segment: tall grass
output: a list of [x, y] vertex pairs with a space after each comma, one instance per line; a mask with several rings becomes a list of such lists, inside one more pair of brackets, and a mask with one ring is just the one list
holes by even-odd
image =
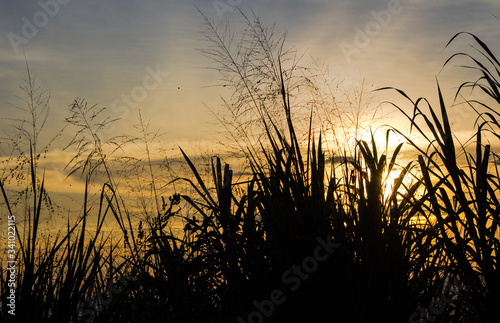
[[301, 144], [307, 145], [310, 114], [315, 116], [312, 120], [315, 134], [321, 129], [330, 149], [337, 154], [342, 153], [341, 146], [352, 154], [354, 149], [353, 145], [368, 122], [372, 122], [373, 118], [369, 116], [375, 112], [372, 103], [373, 96], [364, 82], [359, 85], [347, 85], [351, 80], [331, 76], [329, 67], [314, 59], [310, 67], [305, 65], [306, 54], [286, 44], [287, 32], [279, 33], [275, 25], [268, 26], [254, 13], [248, 15], [239, 10], [242, 20], [241, 30], [234, 31], [225, 20], [217, 23], [201, 13], [206, 27], [202, 35], [207, 44], [199, 50], [210, 60], [210, 68], [219, 74], [220, 79], [214, 86], [227, 93], [220, 107], [210, 109], [217, 123], [219, 143], [224, 152], [240, 158], [243, 166], [242, 173], [248, 171], [251, 158], [248, 154], [249, 148], [255, 157], [261, 158], [259, 142], [267, 140], [264, 121], [270, 119], [281, 132], [287, 131], [287, 119], [282, 100], [282, 81], [286, 87], [291, 107], [290, 114], [293, 118], [297, 137]]
[[[264, 298], [274, 286], [283, 286], [282, 274], [295, 263], [300, 263], [315, 246], [317, 238], [331, 236], [343, 245], [338, 255], [331, 258], [322, 270], [283, 306], [272, 320], [277, 321], [300, 317], [318, 319], [327, 313], [348, 309], [354, 311], [353, 303], [362, 308], [355, 320], [362, 322], [370, 317], [383, 319], [388, 311], [392, 313], [392, 321], [405, 320], [420, 294], [410, 289], [410, 282], [422, 278], [421, 272], [432, 247], [425, 235], [428, 229], [413, 224], [412, 219], [419, 214], [421, 201], [411, 198], [421, 183], [409, 184], [406, 197], [398, 198], [399, 188], [406, 185], [403, 179], [411, 171], [412, 163], [405, 166], [387, 198], [384, 192], [388, 175], [395, 167], [400, 145], [388, 161], [385, 154], [379, 155], [373, 138], [370, 146], [365, 142], [359, 142], [359, 157], [341, 164], [347, 169], [339, 179], [334, 172], [328, 177], [321, 137], [316, 143], [310, 130], [310, 145], [305, 152], [299, 144], [291, 116], [286, 86], [282, 81], [282, 101], [287, 119], [287, 133], [282, 133], [271, 119], [263, 120], [270, 150], [262, 146], [263, 163], [250, 149], [252, 175], [243, 194], [238, 196], [232, 188], [232, 172], [227, 164], [223, 170], [219, 157], [213, 165], [215, 197], [211, 192], [189, 158], [185, 155], [196, 181], [185, 178], [197, 191], [198, 199], [182, 196], [196, 211], [196, 216], [188, 218], [185, 231], [196, 240], [182, 239], [181, 245], [188, 246], [204, 261], [196, 262], [198, 270], [210, 276], [198, 274], [205, 279], [197, 286], [205, 286], [213, 293], [210, 298], [221, 311], [222, 319], [230, 321], [243, 314], [252, 311], [252, 300]], [[351, 170], [360, 175], [353, 179]]]
[[[24, 322], [31, 321], [43, 322], [48, 321], [69, 321], [78, 303], [104, 281], [109, 263], [113, 263], [110, 253], [105, 250], [106, 238], [102, 238], [101, 229], [107, 212], [99, 212], [96, 229], [93, 236], [89, 237], [87, 221], [90, 213], [87, 203], [87, 190], [85, 194], [83, 216], [73, 224], [68, 223], [67, 228], [48, 236], [42, 231], [43, 217], [55, 212], [52, 201], [45, 186], [45, 176], [39, 168], [39, 160], [47, 151], [53, 140], [41, 149], [39, 139], [43, 131], [49, 108], [49, 95], [40, 88], [32, 77], [28, 67], [28, 78], [23, 89], [24, 97], [19, 97], [24, 105], [16, 107], [28, 114], [30, 125], [24, 120], [13, 120], [15, 130], [19, 135], [9, 141], [14, 152], [19, 154], [15, 162], [17, 166], [10, 166], [12, 172], [0, 177], [0, 188], [7, 213], [16, 216], [16, 284], [14, 288], [16, 297], [15, 317], [8, 314], [6, 298], [11, 293], [8, 286], [9, 274], [2, 261], [1, 269], [2, 321]], [[13, 185], [8, 186], [12, 179], [17, 180], [19, 186], [25, 181], [26, 185], [19, 195], [22, 199], [17, 199], [12, 190]], [[101, 208], [106, 202], [101, 198]]]
[[[424, 213], [430, 222], [431, 217], [435, 217], [433, 225], [437, 239], [437, 245], [441, 245], [449, 260], [443, 263], [445, 272], [451, 272], [460, 277], [462, 282], [468, 287], [457, 312], [464, 312], [468, 320], [473, 320], [493, 322], [498, 314], [497, 305], [500, 300], [498, 256], [500, 238], [499, 223], [500, 218], [499, 189], [498, 155], [493, 152], [487, 137], [500, 138], [498, 134], [500, 114], [498, 108], [476, 100], [466, 100], [467, 104], [478, 113], [474, 130], [472, 151], [465, 145], [455, 139], [450, 124], [446, 104], [438, 85], [439, 106], [437, 110], [424, 100], [410, 101], [414, 107], [413, 116], [406, 115], [415, 129], [427, 139], [429, 145], [426, 152], [413, 143], [411, 144], [420, 151], [419, 162], [423, 177], [423, 183], [429, 195], [429, 202]], [[479, 57], [464, 53], [453, 54], [445, 64], [463, 55], [472, 61], [473, 65], [467, 67], [480, 71], [480, 77], [475, 82], [464, 82], [458, 89], [456, 99], [467, 88], [484, 92], [496, 102], [500, 103], [498, 92], [499, 62], [485, 43], [471, 33], [460, 33], [451, 38], [450, 43], [461, 35], [469, 35], [479, 47], [476, 51]], [[431, 136], [427, 138], [425, 130], [418, 126], [417, 117], [421, 117]], [[460, 165], [457, 156], [460, 152], [466, 156], [466, 165]], [[421, 105], [426, 105], [431, 117], [427, 117]], [[480, 108], [484, 108], [486, 112], [479, 112]], [[408, 99], [404, 92], [399, 92]], [[441, 119], [437, 116], [440, 111]]]
[[[109, 144], [118, 149], [137, 139], [101, 141], [100, 132], [109, 120], [96, 122], [100, 109], [78, 99], [72, 104], [67, 121], [78, 129], [70, 144], [76, 146], [78, 152], [70, 167], [73, 175], [80, 171], [86, 179], [83, 212], [77, 221], [49, 240], [40, 234], [41, 217], [49, 210], [44, 177], [37, 163], [36, 135], [29, 137], [29, 150], [24, 164], [28, 165], [24, 223], [17, 235], [19, 272], [16, 290], [18, 319], [33, 321], [149, 322], [154, 321], [191, 322], [232, 322], [256, 310], [255, 303], [269, 298], [270, 292], [277, 288], [285, 292], [286, 302], [275, 307], [265, 322], [337, 320], [359, 322], [373, 321], [396, 322], [408, 321], [413, 312], [426, 308], [446, 289], [449, 279], [458, 278], [464, 287], [449, 305], [438, 310], [441, 322], [495, 322], [499, 297], [499, 177], [497, 157], [487, 138], [498, 139], [499, 110], [483, 102], [471, 100], [466, 102], [478, 112], [472, 150], [455, 138], [449, 119], [450, 111], [438, 83], [439, 106], [433, 107], [424, 97], [414, 101], [401, 90], [395, 90], [410, 103], [412, 113], [392, 103], [408, 120], [412, 128], [428, 142], [423, 146], [411, 140], [410, 135], [393, 128], [386, 130], [386, 147], [378, 147], [373, 132], [369, 141], [358, 140], [342, 154], [325, 149], [324, 131], [316, 131], [313, 109], [309, 109], [307, 120], [295, 114], [295, 100], [297, 63], [290, 69], [283, 69], [283, 39], [271, 43], [272, 31], [246, 17], [249, 37], [240, 48], [241, 54], [258, 45], [260, 55], [269, 60], [237, 62], [238, 54], [224, 72], [240, 74], [240, 79], [234, 85], [236, 107], [231, 112], [238, 117], [248, 112], [258, 119], [262, 135], [254, 137], [244, 131], [233, 135], [235, 140], [248, 135], [249, 145], [241, 145], [250, 166], [249, 178], [235, 180], [237, 174], [219, 157], [213, 157], [210, 165], [212, 178], [206, 179], [183, 149], [179, 150], [190, 172], [171, 180], [169, 184], [186, 183], [194, 194], [177, 193], [166, 199], [158, 187], [161, 180], [154, 169], [149, 142], [156, 135], [149, 132], [141, 116], [139, 128], [146, 151], [142, 164], [149, 178], [141, 193], [144, 217], [137, 223], [136, 212], [129, 209], [122, 184], [114, 174], [104, 147]], [[457, 54], [449, 59], [468, 58], [481, 75], [477, 81], [462, 84], [456, 98], [467, 88], [480, 89], [500, 104], [500, 64], [486, 45], [473, 35], [485, 64], [470, 54]], [[340, 244], [338, 250], [301, 281], [300, 288], [292, 292], [282, 275], [311, 255], [320, 238], [328, 238]], [[125, 274], [134, 277], [121, 294], [116, 294], [111, 300], [98, 297]], [[225, 56], [233, 57], [217, 30], [207, 19], [210, 39]], [[89, 186], [98, 178], [103, 178], [98, 205], [89, 205]], [[4, 175], [0, 180], [0, 188], [8, 214], [15, 213]], [[102, 230], [109, 217], [119, 227], [120, 237], [118, 241]], [[267, 98], [258, 81], [268, 74], [275, 78], [268, 85], [274, 92], [272, 98]], [[406, 144], [417, 152], [416, 160], [402, 164], [400, 160]], [[262, 74], [246, 74], [238, 68], [246, 64], [257, 70], [265, 66], [270, 70]], [[389, 149], [389, 139], [393, 134], [402, 137], [408, 142]], [[1, 292], [6, 295], [7, 271], [2, 267]], [[181, 221], [185, 225], [180, 233], [172, 230], [172, 224]], [[6, 302], [2, 297], [2, 320], [8, 321]], [[31, 113], [34, 132], [38, 132], [36, 113]], [[88, 228], [92, 217], [97, 217], [95, 229]], [[33, 91], [28, 91], [28, 102], [34, 102]], [[458, 162], [461, 154], [465, 156], [465, 165]]]

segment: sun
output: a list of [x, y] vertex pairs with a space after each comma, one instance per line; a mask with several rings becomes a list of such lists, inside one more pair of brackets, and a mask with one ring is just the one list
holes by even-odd
[[[403, 169], [400, 162], [404, 159], [401, 150], [398, 152], [395, 151], [398, 146], [399, 145], [405, 142], [400, 136], [398, 136], [393, 132], [383, 131], [380, 129], [373, 131], [373, 140], [371, 131], [366, 131], [363, 133], [362, 140], [366, 141], [372, 149], [372, 139], [374, 142], [377, 150], [378, 158], [381, 158], [382, 154], [386, 155], [386, 163], [389, 164], [394, 155], [397, 154], [396, 156], [395, 163], [390, 170], [387, 164], [382, 178], [383, 180], [382, 195], [385, 201], [390, 198], [395, 188], [395, 181], [401, 176]], [[403, 179], [402, 185], [397, 186], [398, 193], [396, 196], [397, 199], [401, 199], [401, 195], [407, 194], [406, 185], [409, 181], [409, 174], [406, 174]]]
[[[385, 172], [383, 177], [384, 181], [383, 186], [383, 193], [384, 200], [388, 200], [392, 194], [395, 187], [395, 181], [400, 177], [401, 173], [401, 169], [393, 169], [393, 170], [389, 172], [390, 173]], [[397, 198], [401, 197], [399, 195], [405, 194], [406, 190], [404, 185], [400, 185], [398, 189], [398, 193]], [[403, 178], [403, 183], [405, 182], [406, 178]]]

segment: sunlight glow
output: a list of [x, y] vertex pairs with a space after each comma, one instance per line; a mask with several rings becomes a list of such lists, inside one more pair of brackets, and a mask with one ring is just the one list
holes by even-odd
[[[386, 171], [386, 174], [384, 175], [383, 194], [384, 201], [388, 199], [392, 194], [394, 187], [395, 182], [401, 174], [401, 170], [392, 170], [388, 175]], [[406, 194], [406, 190], [402, 184], [398, 189], [398, 193], [402, 194]], [[403, 181], [404, 184], [406, 178]], [[400, 196], [396, 196], [397, 199]]]

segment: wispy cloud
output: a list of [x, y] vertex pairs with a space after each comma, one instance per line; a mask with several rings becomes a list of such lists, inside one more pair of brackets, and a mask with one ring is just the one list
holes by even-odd
[[[199, 33], [204, 28], [197, 7], [209, 16], [216, 16], [212, 3], [204, 1], [113, 1], [72, 1], [60, 6], [59, 11], [25, 46], [26, 55], [34, 74], [45, 88], [51, 90], [54, 127], [64, 119], [67, 107], [75, 97], [83, 97], [94, 103], [109, 107], [115, 99], [138, 84], [142, 79], [145, 67], [160, 65], [171, 77], [152, 92], [140, 107], [146, 118], [151, 118], [155, 127], [163, 127], [172, 139], [188, 138], [195, 139], [206, 135], [208, 127], [205, 122], [211, 116], [202, 104], [216, 105], [218, 101], [217, 89], [205, 87], [216, 83], [217, 76], [201, 68], [210, 64], [195, 49], [205, 46]], [[419, 91], [424, 95], [433, 94], [433, 81], [446, 55], [442, 53], [443, 47], [454, 33], [464, 30], [474, 32], [486, 39], [497, 39], [497, 21], [491, 14], [500, 12], [500, 4], [494, 1], [399, 1], [403, 11], [391, 18], [391, 22], [371, 38], [370, 44], [354, 55], [349, 65], [339, 46], [342, 42], [353, 43], [357, 28], [361, 30], [375, 18], [372, 13], [388, 9], [389, 1], [279, 1], [245, 0], [238, 7], [247, 12], [250, 8], [268, 24], [276, 23], [278, 33], [288, 30], [289, 44], [330, 64], [337, 73], [364, 75], [369, 82], [377, 86], [396, 86]], [[24, 16], [31, 20], [40, 7], [36, 2], [23, 2], [9, 0], [1, 2], [0, 73], [0, 96], [9, 103], [25, 74], [24, 56], [14, 52], [7, 36], [8, 32], [21, 32]], [[235, 9], [226, 17], [236, 26], [241, 17]], [[3, 114], [9, 110], [3, 102], [0, 109]]]

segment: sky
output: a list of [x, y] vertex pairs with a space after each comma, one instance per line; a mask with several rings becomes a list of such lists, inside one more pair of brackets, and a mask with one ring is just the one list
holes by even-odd
[[[151, 129], [162, 129], [164, 142], [186, 145], [193, 142], [211, 142], [218, 129], [208, 108], [220, 104], [221, 89], [217, 87], [219, 75], [208, 69], [212, 63], [198, 50], [206, 48], [201, 32], [206, 29], [201, 12], [215, 22], [224, 21], [237, 28], [243, 21], [238, 9], [249, 15], [252, 10], [267, 25], [276, 24], [276, 34], [287, 32], [287, 44], [296, 48], [299, 53], [305, 53], [303, 63], [308, 64], [312, 58], [319, 59], [330, 67], [331, 73], [348, 78], [354, 83], [364, 79], [371, 89], [390, 86], [402, 89], [414, 98], [425, 96], [435, 103], [437, 78], [451, 103], [456, 86], [477, 77], [452, 64], [442, 71], [443, 62], [455, 52], [469, 50], [470, 38], [462, 37], [445, 49], [447, 42], [459, 31], [473, 32], [492, 48], [493, 52], [500, 52], [500, 19], [500, 2], [492, 0], [473, 1], [459, 0], [340, 0], [336, 1], [316, 0], [182, 0], [109, 0], [105, 1], [49, 0], [32, 1], [0, 0], [0, 124], [4, 131], [11, 131], [8, 121], [1, 119], [19, 116], [19, 111], [12, 107], [18, 104], [19, 87], [26, 78], [26, 58], [32, 75], [42, 87], [50, 92], [50, 113], [45, 131], [48, 139], [60, 130], [69, 114], [68, 107], [76, 98], [83, 98], [90, 104], [113, 108], [108, 110], [112, 118], [119, 118], [113, 133], [130, 132], [140, 109], [143, 119], [151, 121]], [[472, 114], [461, 109], [452, 114], [452, 120], [459, 131], [464, 130]], [[61, 149], [73, 135], [70, 129], [54, 146]], [[383, 93], [380, 100], [393, 99], [393, 94]]]

